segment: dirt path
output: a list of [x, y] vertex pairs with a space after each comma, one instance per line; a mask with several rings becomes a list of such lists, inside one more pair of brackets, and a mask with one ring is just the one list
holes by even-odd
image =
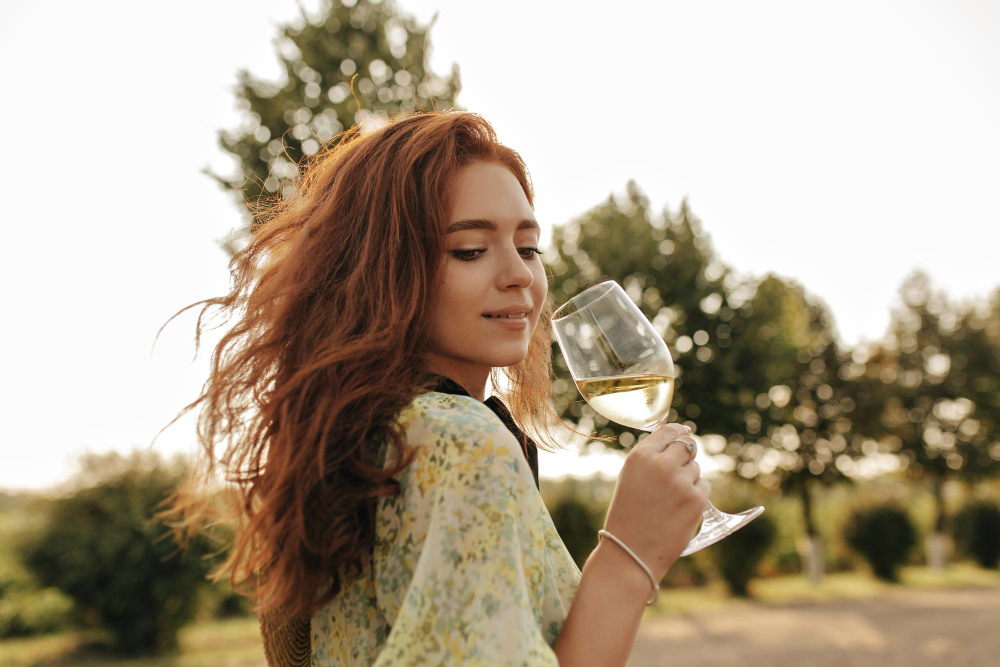
[[880, 598], [777, 606], [750, 604], [718, 611], [671, 617], [646, 622], [641, 627], [629, 663], [629, 667], [676, 666], [719, 666], [818, 667], [849, 666], [909, 667], [921, 665], [984, 666], [1000, 665], [1000, 588], [935, 590], [896, 590]]

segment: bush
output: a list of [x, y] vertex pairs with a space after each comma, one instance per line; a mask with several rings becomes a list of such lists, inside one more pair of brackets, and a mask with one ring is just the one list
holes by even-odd
[[584, 503], [573, 498], [565, 498], [557, 502], [551, 513], [552, 520], [563, 542], [578, 566], [582, 568], [584, 563], [597, 544], [597, 532], [600, 528], [599, 521], [593, 511]]
[[72, 625], [73, 601], [54, 587], [39, 590], [30, 589], [4, 594], [0, 599], [0, 638], [35, 635], [65, 630]]
[[709, 548], [716, 567], [733, 595], [744, 597], [749, 596], [748, 585], [751, 579], [756, 576], [758, 567], [762, 559], [774, 541], [777, 532], [774, 521], [765, 513]]
[[912, 521], [907, 513], [903, 509], [890, 505], [883, 505], [872, 508], [859, 510], [852, 514], [846, 526], [844, 534], [845, 539], [850, 546], [865, 558], [878, 578], [888, 581], [898, 581], [898, 569], [907, 559], [910, 552], [917, 542], [917, 534]]
[[198, 619], [219, 619], [244, 617], [252, 614], [250, 598], [235, 592], [232, 587], [228, 578], [224, 578], [218, 581], [211, 583], [203, 589], [199, 604]]
[[150, 521], [159, 504], [178, 481], [180, 470], [168, 470], [157, 461], [142, 461], [134, 457], [123, 464], [121, 457], [111, 456], [105, 463], [120, 470], [100, 481], [94, 481], [94, 464], [89, 472], [91, 485], [54, 502], [46, 524], [28, 540], [23, 550], [23, 562], [42, 585], [56, 587], [73, 599], [82, 612], [96, 618], [99, 624], [112, 634], [114, 650], [131, 655], [174, 647], [178, 629], [193, 616], [199, 591], [212, 564], [204, 557], [210, 548], [206, 539], [193, 539], [189, 551], [181, 552], [167, 527]]
[[972, 558], [984, 568], [997, 568], [1000, 563], [1000, 509], [995, 503], [980, 501], [965, 506], [954, 518], [953, 532], [957, 549], [964, 554]]
[[671, 566], [660, 582], [661, 587], [679, 588], [704, 586], [710, 582], [716, 569], [710, 555], [702, 551], [683, 558], [678, 558]]
[[[15, 544], [21, 538], [16, 532], [5, 530], [0, 535], [0, 639], [18, 636], [27, 636], [69, 629], [73, 624], [73, 601], [55, 588], [40, 588], [37, 582], [17, 558]], [[0, 512], [8, 513], [13, 510], [0, 506]]]

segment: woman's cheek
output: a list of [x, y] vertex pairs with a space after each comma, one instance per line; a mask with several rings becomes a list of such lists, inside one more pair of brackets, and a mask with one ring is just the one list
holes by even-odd
[[536, 297], [535, 302], [540, 306], [546, 297], [548, 289], [547, 277], [544, 268], [539, 259], [537, 268], [533, 269], [534, 278], [532, 286], [533, 294]]
[[478, 308], [484, 304], [475, 303], [481, 299], [482, 291], [482, 284], [484, 280], [482, 268], [471, 266], [476, 262], [464, 262], [460, 260], [455, 260], [463, 265], [457, 266], [450, 272], [448, 289], [451, 296], [449, 300], [456, 306], [465, 311], [471, 308], [477, 313], [481, 312]]

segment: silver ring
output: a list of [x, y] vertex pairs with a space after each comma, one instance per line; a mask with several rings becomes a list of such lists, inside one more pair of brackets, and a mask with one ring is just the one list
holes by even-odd
[[690, 455], [689, 462], [695, 459], [697, 448], [696, 441], [690, 436], [685, 435], [680, 437], [675, 441], [682, 443], [686, 448]]

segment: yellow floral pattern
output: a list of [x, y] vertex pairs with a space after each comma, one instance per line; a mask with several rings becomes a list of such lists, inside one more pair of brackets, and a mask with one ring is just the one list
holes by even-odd
[[555, 530], [516, 438], [487, 406], [471, 397], [430, 391], [417, 397], [398, 417], [410, 445], [419, 447], [416, 459], [399, 475], [400, 495], [378, 499], [374, 553], [359, 577], [350, 582], [311, 619], [312, 665], [558, 665], [552, 646], [568, 613], [581, 574]]

